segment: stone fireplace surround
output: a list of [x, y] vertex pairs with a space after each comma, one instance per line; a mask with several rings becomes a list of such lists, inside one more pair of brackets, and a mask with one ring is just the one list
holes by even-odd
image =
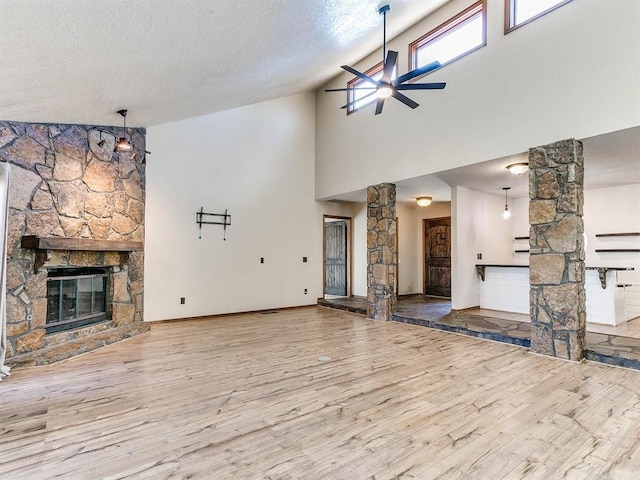
[[[132, 159], [130, 153], [114, 153], [114, 145], [121, 132], [119, 127], [0, 122], [0, 160], [10, 164], [9, 209], [7, 249], [7, 364], [14, 366], [45, 364], [73, 356], [148, 330], [142, 319], [145, 167], [144, 163], [145, 129], [128, 129], [127, 133], [137, 155]], [[100, 323], [46, 335], [45, 326], [47, 310], [46, 289], [47, 269], [72, 267], [107, 267], [110, 273], [110, 288], [108, 294], [111, 316]]]

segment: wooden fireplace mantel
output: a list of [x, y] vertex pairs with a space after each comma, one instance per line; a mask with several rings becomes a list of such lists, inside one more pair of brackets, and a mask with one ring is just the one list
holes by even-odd
[[26, 248], [42, 250], [62, 250], [85, 251], [108, 251], [127, 252], [143, 250], [143, 242], [132, 241], [106, 240], [79, 238], [51, 237], [43, 237], [28, 235], [21, 238], [21, 247]]
[[36, 253], [34, 264], [34, 272], [38, 273], [39, 270], [49, 258], [52, 250], [84, 251], [117, 252], [121, 253], [121, 262], [124, 262], [128, 253], [134, 251], [139, 251], [143, 250], [143, 242], [134, 241], [104, 240], [80, 238], [50, 237], [42, 237], [31, 235], [26, 235], [21, 237], [21, 248], [34, 249]]

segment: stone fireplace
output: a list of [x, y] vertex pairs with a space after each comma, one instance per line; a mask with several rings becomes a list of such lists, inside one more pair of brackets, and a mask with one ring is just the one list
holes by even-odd
[[122, 133], [118, 127], [0, 122], [0, 161], [10, 163], [9, 209], [7, 253], [7, 363], [12, 366], [51, 363], [138, 334], [148, 329], [142, 318], [145, 166], [145, 129], [128, 129], [127, 134], [134, 147], [134, 153], [114, 152], [115, 141]]

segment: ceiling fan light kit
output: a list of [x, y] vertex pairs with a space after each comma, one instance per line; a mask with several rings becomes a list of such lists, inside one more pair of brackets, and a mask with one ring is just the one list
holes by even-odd
[[390, 97], [393, 93], [393, 89], [389, 86], [385, 85], [382, 85], [377, 88], [376, 92], [377, 94], [377, 98], [381, 98], [382, 99]]
[[442, 82], [428, 83], [414, 83], [406, 84], [405, 82], [434, 70], [441, 66], [440, 62], [436, 61], [413, 70], [405, 74], [392, 78], [393, 73], [397, 66], [398, 51], [386, 50], [386, 15], [390, 10], [389, 5], [382, 5], [378, 11], [383, 17], [383, 63], [382, 76], [379, 81], [347, 65], [340, 66], [346, 71], [353, 74], [367, 84], [364, 88], [352, 87], [333, 89], [326, 89], [325, 92], [353, 92], [361, 90], [374, 90], [366, 95], [359, 98], [353, 98], [340, 108], [350, 109], [358, 102], [368, 97], [375, 95], [376, 101], [375, 115], [382, 113], [385, 99], [393, 97], [414, 110], [420, 105], [405, 95], [400, 91], [411, 90], [437, 90], [445, 88], [446, 83]]

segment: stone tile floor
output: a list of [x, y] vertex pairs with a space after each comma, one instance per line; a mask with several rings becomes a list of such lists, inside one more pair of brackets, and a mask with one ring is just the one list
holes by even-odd
[[[393, 319], [395, 321], [420, 325], [526, 347], [530, 347], [530, 323], [527, 315], [481, 309], [472, 309], [460, 311], [452, 311], [449, 299], [419, 295], [400, 296]], [[586, 356], [589, 360], [636, 369], [640, 369], [640, 317], [630, 322], [623, 328], [608, 328], [589, 324], [587, 328], [587, 347]], [[346, 310], [354, 313], [366, 315], [366, 297], [354, 297], [344, 298], [318, 299], [319, 305]]]

